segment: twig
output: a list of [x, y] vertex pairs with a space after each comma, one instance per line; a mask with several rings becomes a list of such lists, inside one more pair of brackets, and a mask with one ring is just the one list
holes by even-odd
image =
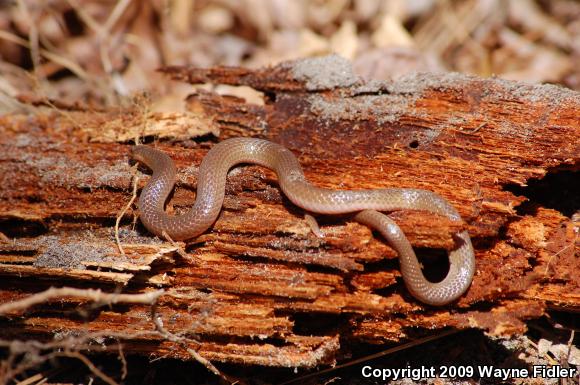
[[[127, 94], [127, 90], [120, 77], [115, 77], [115, 72], [108, 52], [112, 50], [110, 43], [111, 39], [110, 34], [112, 28], [123, 14], [132, 0], [119, 0], [102, 27], [89, 13], [87, 13], [84, 9], [76, 0], [68, 0], [69, 5], [75, 10], [81, 19], [88, 27], [94, 31], [97, 37], [97, 43], [99, 47], [101, 61], [103, 69], [111, 78], [110, 82], [113, 88], [119, 93], [123, 95]], [[114, 85], [119, 85], [118, 89]]]
[[[0, 347], [9, 350], [8, 357], [0, 361], [0, 384], [4, 384], [9, 382], [9, 380], [15, 381], [16, 377], [30, 369], [37, 367], [50, 360], [56, 357], [55, 354], [74, 351], [108, 351], [117, 347], [121, 352], [122, 346], [112, 345], [101, 345], [104, 338], [112, 338], [118, 341], [122, 339], [149, 338], [161, 338], [160, 333], [156, 331], [151, 330], [132, 333], [117, 333], [109, 331], [93, 332], [80, 336], [69, 336], [62, 340], [54, 340], [45, 343], [34, 340], [25, 341], [11, 340], [0, 340]], [[53, 375], [63, 370], [55, 369], [43, 375], [47, 379]], [[16, 357], [20, 357], [24, 353], [24, 357], [19, 360], [19, 364], [15, 362]], [[99, 345], [94, 345], [88, 341], [100, 341]], [[44, 355], [40, 352], [50, 350]], [[124, 375], [124, 368], [121, 374]]]
[[572, 344], [574, 340], [575, 336], [575, 330], [571, 330], [571, 333], [570, 338], [567, 345], [567, 352], [565, 360], [565, 366], [568, 367], [568, 364], [570, 359]]
[[545, 268], [544, 276], [547, 276], [549, 267], [555, 257], [556, 257], [566, 250], [571, 248], [575, 245], [578, 238], [578, 232], [572, 241], [567, 245], [562, 248], [557, 252], [550, 256], [550, 258], [547, 263], [546, 270]]
[[128, 6], [131, 2], [131, 0], [121, 0], [116, 3], [115, 7], [108, 18], [105, 23], [104, 30], [109, 31], [112, 29], [112, 28], [123, 14]]
[[121, 380], [125, 380], [128, 374], [128, 366], [127, 361], [124, 354], [123, 347], [122, 343], [117, 339], [118, 343], [119, 358], [122, 364]]
[[120, 385], [110, 377], [96, 367], [87, 357], [82, 354], [78, 352], [57, 352], [50, 355], [54, 357], [60, 357], [58, 356], [64, 357], [75, 358], [79, 360], [85, 364], [90, 371], [98, 377], [105, 382], [110, 385]]
[[5, 233], [0, 232], [0, 241], [5, 242], [10, 242], [10, 238], [4, 234]]
[[183, 248], [168, 235], [167, 232], [163, 231], [162, 236], [175, 247], [177, 252], [180, 256], [186, 260], [199, 265], [200, 264], [202, 263], [202, 260], [197, 257], [193, 255], [188, 255]]
[[457, 330], [448, 330], [435, 335], [423, 338], [398, 346], [370, 355], [356, 359], [340, 365], [303, 376], [284, 382], [279, 385], [285, 385], [293, 383], [304, 383], [304, 380], [340, 369], [356, 365], [360, 363], [395, 353], [419, 345], [439, 339], [460, 332]]
[[109, 16], [102, 27], [100, 23], [95, 20], [89, 13], [85, 12], [84, 8], [74, 0], [68, 0], [69, 5], [77, 12], [80, 18], [85, 24], [99, 35], [103, 35], [109, 33], [111, 29], [123, 14], [131, 1], [129, 0], [123, 0], [118, 2], [115, 6], [112, 12], [109, 13]]
[[39, 36], [37, 27], [37, 23], [33, 20], [28, 8], [26, 2], [22, 0], [18, 0], [18, 5], [21, 12], [25, 19], [27, 19], [29, 30], [28, 36], [29, 44], [30, 55], [33, 66], [33, 69], [36, 76], [40, 76], [40, 57]]
[[[47, 59], [52, 61], [64, 67], [72, 72], [80, 78], [86, 81], [89, 77], [87, 73], [76, 63], [66, 58], [41, 48], [39, 51], [41, 56], [43, 56]], [[30, 43], [23, 39], [11, 33], [4, 31], [0, 30], [0, 38], [22, 46], [26, 48], [31, 49]]]
[[35, 87], [35, 91], [36, 89], [42, 96], [43, 102], [47, 104], [50, 107], [54, 109], [54, 111], [58, 113], [68, 120], [74, 127], [79, 129], [83, 129], [83, 126], [72, 116], [70, 112], [64, 109], [59, 108], [46, 94], [45, 90], [44, 90], [42, 85], [34, 78]]
[[479, 131], [479, 130], [487, 125], [487, 122], [483, 122], [485, 123], [481, 123], [480, 125], [470, 132], [470, 134], [473, 134]]
[[38, 373], [22, 381], [17, 382], [16, 385], [30, 385], [36, 383], [44, 378], [44, 375], [40, 373]]
[[151, 315], [157, 331], [165, 338], [170, 341], [179, 344], [183, 348], [197, 361], [206, 367], [210, 371], [221, 378], [228, 382], [232, 383], [229, 379], [216, 368], [210, 361], [206, 359], [193, 349], [188, 346], [188, 341], [185, 337], [180, 337], [168, 331], [163, 327], [161, 317], [157, 313], [156, 309], [157, 307], [155, 303], [151, 309]]
[[0, 305], [0, 314], [3, 314], [19, 310], [25, 310], [35, 305], [64, 297], [74, 297], [88, 299], [97, 302], [108, 304], [124, 303], [141, 304], [153, 304], [164, 294], [164, 290], [159, 290], [151, 292], [139, 294], [115, 294], [105, 293], [98, 289], [80, 289], [68, 287], [57, 288], [51, 287], [49, 289], [17, 301], [7, 303]]
[[115, 238], [118, 249], [122, 256], [126, 255], [124, 250], [121, 244], [119, 236], [119, 225], [121, 220], [127, 211], [135, 201], [137, 197], [137, 189], [139, 178], [136, 173], [137, 167], [136, 169], [136, 165], [133, 170], [133, 191], [132, 196], [127, 205], [123, 208], [119, 214], [116, 219], [115, 226]]
[[548, 361], [550, 365], [554, 365], [558, 364], [558, 360], [557, 362], [550, 354], [552, 353], [549, 350], [543, 353], [540, 353], [540, 348], [538, 344], [531, 340], [527, 341], [531, 346], [535, 348], [538, 355], [538, 356], [542, 356], [544, 359]]

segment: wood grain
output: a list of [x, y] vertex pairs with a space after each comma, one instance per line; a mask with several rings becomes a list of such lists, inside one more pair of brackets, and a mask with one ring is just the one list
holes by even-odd
[[[210, 360], [272, 366], [307, 367], [333, 362], [348, 350], [349, 341], [396, 342], [441, 327], [479, 328], [495, 335], [520, 334], [526, 330], [525, 320], [542, 316], [548, 308], [580, 312], [580, 296], [578, 224], [569, 215], [578, 198], [563, 199], [554, 207], [512, 192], [532, 182], [563, 171], [573, 176], [548, 189], [548, 195], [576, 191], [580, 152], [580, 94], [554, 86], [526, 84], [454, 74], [420, 74], [394, 82], [366, 81], [355, 76], [343, 60], [332, 57], [289, 63], [266, 69], [168, 67], [162, 70], [173, 80], [252, 87], [263, 94], [263, 104], [249, 104], [243, 99], [200, 90], [187, 97], [188, 114], [143, 115], [141, 110], [126, 108], [95, 110], [42, 108], [43, 101], [30, 101], [38, 106], [37, 114], [0, 116], [0, 231], [6, 235], [0, 243], [0, 304], [55, 286], [89, 287], [134, 294], [163, 287], [167, 293], [160, 298], [157, 311], [169, 331], [191, 337], [191, 347]], [[477, 269], [471, 289], [455, 304], [442, 308], [427, 308], [410, 297], [402, 283], [394, 251], [380, 237], [346, 217], [317, 217], [326, 236], [320, 239], [310, 232], [302, 210], [292, 205], [279, 190], [274, 172], [255, 166], [240, 166], [229, 174], [224, 209], [214, 226], [198, 239], [175, 245], [149, 235], [134, 219], [135, 211], [128, 211], [119, 233], [127, 255], [116, 250], [113, 233], [114, 219], [130, 198], [132, 169], [129, 157], [130, 137], [145, 135], [175, 160], [181, 177], [167, 210], [180, 213], [194, 201], [197, 165], [214, 142], [239, 135], [261, 137], [286, 145], [298, 156], [308, 179], [317, 186], [343, 189], [393, 187], [411, 187], [432, 190], [449, 200], [463, 216], [463, 224], [422, 212], [397, 212], [390, 214], [418, 250], [432, 278], [446, 273], [435, 265], [445, 259], [432, 249], [448, 250], [454, 248], [453, 233], [467, 227], [476, 247]], [[155, 334], [147, 305], [121, 305], [98, 307], [71, 298], [0, 317], [0, 337], [50, 339], [56, 333], [111, 333], [126, 342], [125, 352], [192, 359], [185, 350]], [[162, 132], [144, 128], [143, 122], [163, 124]], [[148, 177], [140, 172], [140, 188]]]

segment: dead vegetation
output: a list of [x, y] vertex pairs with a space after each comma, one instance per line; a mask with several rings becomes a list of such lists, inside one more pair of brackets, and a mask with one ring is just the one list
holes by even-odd
[[[24, 94], [71, 103], [85, 103], [94, 108], [104, 105], [117, 106], [128, 96], [144, 91], [178, 98], [183, 87], [170, 85], [155, 71], [166, 64], [190, 64], [197, 67], [225, 65], [255, 68], [304, 57], [337, 53], [354, 62], [355, 71], [369, 79], [390, 79], [414, 71], [439, 71], [452, 70], [486, 77], [494, 75], [518, 81], [559, 83], [575, 89], [580, 87], [577, 63], [580, 53], [577, 22], [580, 12], [577, 2], [567, 0], [547, 1], [519, 0], [468, 0], [457, 2], [416, 1], [332, 0], [327, 2], [225, 1], [122, 1], [108, 3], [72, 0], [53, 1], [48, 5], [24, 0], [3, 3], [0, 18], [1, 89], [6, 110], [12, 109], [18, 104], [15, 99]], [[168, 105], [155, 97], [156, 106]]]

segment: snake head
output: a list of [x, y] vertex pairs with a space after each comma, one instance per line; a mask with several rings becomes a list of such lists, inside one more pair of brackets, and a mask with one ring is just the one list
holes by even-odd
[[141, 145], [134, 145], [136, 146], [132, 146], [130, 150], [132, 159], [144, 163], [146, 163], [146, 158], [147, 146]]
[[172, 162], [167, 155], [160, 151], [153, 148], [149, 146], [143, 145], [136, 145], [131, 147], [131, 156], [134, 160], [139, 162], [153, 169], [155, 165], [164, 165]]
[[175, 174], [175, 166], [170, 157], [161, 151], [146, 145], [136, 145], [131, 147], [131, 157], [135, 160], [145, 165], [154, 171], [165, 173]]

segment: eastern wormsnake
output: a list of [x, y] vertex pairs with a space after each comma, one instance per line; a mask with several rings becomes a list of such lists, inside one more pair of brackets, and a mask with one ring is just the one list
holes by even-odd
[[433, 283], [425, 278], [411, 245], [397, 224], [380, 212], [405, 209], [422, 210], [446, 216], [453, 220], [461, 220], [460, 215], [447, 201], [430, 191], [402, 188], [350, 190], [333, 190], [316, 187], [308, 182], [296, 157], [285, 147], [265, 140], [250, 138], [235, 138], [226, 140], [214, 146], [207, 154], [200, 165], [197, 186], [197, 199], [190, 211], [182, 215], [170, 216], [164, 210], [165, 202], [174, 185], [177, 170], [172, 160], [164, 153], [147, 146], [140, 145], [132, 148], [132, 157], [152, 169], [153, 175], [142, 191], [139, 200], [140, 219], [147, 229], [158, 236], [167, 235], [174, 240], [183, 240], [193, 238], [201, 234], [213, 224], [219, 215], [224, 200], [226, 176], [231, 166], [241, 163], [253, 163], [272, 169], [277, 173], [282, 191], [293, 203], [309, 212], [324, 214], [335, 214], [359, 212], [354, 216], [355, 220], [379, 231], [388, 242], [399, 254], [401, 272], [407, 288], [415, 298], [429, 305], [442, 305], [452, 302], [464, 293], [471, 283], [475, 268], [474, 252], [467, 230], [457, 234], [459, 246], [448, 254], [450, 265], [448, 275], [441, 282]]

